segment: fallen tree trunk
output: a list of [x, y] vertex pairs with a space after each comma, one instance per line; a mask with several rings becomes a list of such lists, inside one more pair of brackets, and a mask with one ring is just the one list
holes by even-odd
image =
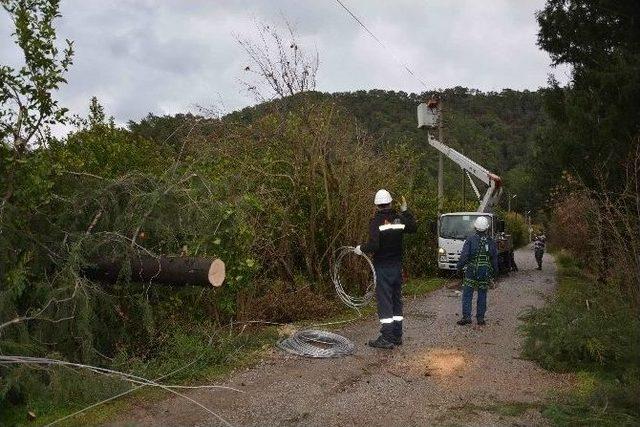
[[84, 274], [88, 279], [111, 282], [115, 282], [126, 264], [124, 263], [129, 262], [131, 275], [129, 279], [134, 282], [154, 283], [183, 286], [187, 285], [220, 287], [225, 279], [225, 266], [222, 260], [205, 257], [174, 257], [166, 256], [154, 257], [146, 255], [141, 255], [132, 258], [128, 261], [123, 259], [99, 259], [91, 266], [84, 269]]

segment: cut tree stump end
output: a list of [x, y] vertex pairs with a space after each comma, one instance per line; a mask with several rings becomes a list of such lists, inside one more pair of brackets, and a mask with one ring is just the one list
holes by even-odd
[[220, 287], [223, 283], [225, 279], [225, 265], [223, 261], [219, 259], [215, 259], [211, 264], [208, 274], [208, 279], [210, 284], [215, 287]]

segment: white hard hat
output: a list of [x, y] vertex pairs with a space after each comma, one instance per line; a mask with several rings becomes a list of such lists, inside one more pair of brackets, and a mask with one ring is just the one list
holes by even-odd
[[392, 202], [392, 198], [390, 193], [386, 190], [385, 189], [381, 189], [376, 192], [374, 200], [374, 204], [377, 205], [383, 205], [388, 204]]
[[479, 216], [474, 222], [474, 228], [479, 231], [486, 231], [489, 227], [489, 223], [488, 219], [484, 216]]

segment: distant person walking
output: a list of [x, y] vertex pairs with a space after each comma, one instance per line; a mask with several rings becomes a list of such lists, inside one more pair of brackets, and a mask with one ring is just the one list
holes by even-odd
[[474, 222], [476, 233], [465, 240], [457, 267], [458, 271], [464, 269], [462, 304], [462, 318], [456, 324], [461, 325], [466, 325], [471, 323], [473, 293], [477, 291], [477, 298], [476, 317], [478, 325], [485, 325], [485, 319], [487, 296], [487, 292], [491, 279], [498, 273], [498, 254], [495, 241], [487, 233], [490, 224], [488, 218], [480, 215]]
[[375, 194], [374, 201], [376, 212], [370, 223], [369, 238], [367, 244], [359, 245], [355, 248], [355, 254], [373, 253], [373, 260], [376, 276], [376, 296], [379, 320], [381, 324], [380, 336], [374, 340], [370, 340], [368, 344], [373, 347], [391, 349], [396, 345], [402, 345], [403, 323], [403, 305], [401, 292], [402, 280], [403, 237], [404, 233], [415, 233], [417, 228], [416, 222], [413, 215], [407, 208], [406, 200], [403, 196], [399, 212], [392, 208], [392, 197], [387, 190], [381, 189]]
[[510, 252], [509, 256], [510, 262], [510, 267], [511, 271], [518, 271], [518, 268], [515, 259], [515, 251], [512, 249]]
[[546, 244], [546, 237], [543, 233], [535, 237], [534, 242], [534, 252], [536, 261], [538, 265], [538, 270], [542, 270], [542, 262]]

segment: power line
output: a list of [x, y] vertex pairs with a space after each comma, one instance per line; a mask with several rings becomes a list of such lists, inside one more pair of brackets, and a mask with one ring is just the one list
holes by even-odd
[[418, 77], [416, 73], [405, 63], [389, 48], [352, 12], [341, 0], [335, 0], [357, 23], [381, 46], [390, 53], [397, 63], [401, 66], [427, 90], [430, 90], [424, 81]]

